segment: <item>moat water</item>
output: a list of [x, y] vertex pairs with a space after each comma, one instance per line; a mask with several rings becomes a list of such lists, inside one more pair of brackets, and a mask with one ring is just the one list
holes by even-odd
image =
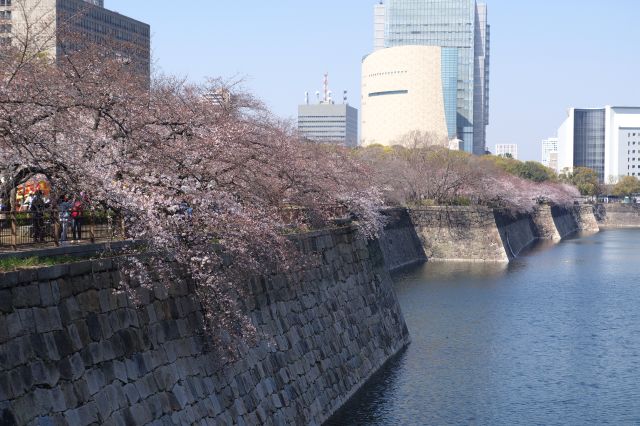
[[640, 230], [609, 230], [590, 237], [570, 239], [556, 245], [538, 246], [508, 266], [480, 264], [429, 264], [396, 276], [396, 289], [412, 338], [412, 344], [381, 371], [329, 423], [333, 425], [586, 425], [594, 424], [640, 425]]

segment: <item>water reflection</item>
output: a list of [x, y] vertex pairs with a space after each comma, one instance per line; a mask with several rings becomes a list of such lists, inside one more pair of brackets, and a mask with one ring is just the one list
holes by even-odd
[[396, 289], [413, 341], [410, 347], [395, 359], [328, 424], [335, 425], [524, 424], [640, 424], [640, 267], [640, 230], [605, 231], [580, 239], [567, 240], [558, 245], [539, 245], [511, 264], [431, 263], [396, 276]]

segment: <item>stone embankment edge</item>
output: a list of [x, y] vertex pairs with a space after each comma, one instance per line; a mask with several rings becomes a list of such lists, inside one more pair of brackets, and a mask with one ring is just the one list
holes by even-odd
[[[283, 301], [291, 300], [292, 295], [297, 294], [302, 297], [298, 299], [303, 309], [307, 309], [307, 303], [312, 302], [313, 308], [307, 313], [303, 313], [301, 318], [308, 317], [317, 307], [322, 315], [317, 317], [320, 322], [332, 318], [331, 313], [335, 311], [335, 306], [345, 302], [351, 305], [334, 312], [340, 320], [343, 311], [347, 316], [334, 325], [343, 328], [337, 342], [327, 343], [326, 348], [321, 348], [323, 353], [330, 347], [349, 349], [347, 353], [351, 354], [349, 360], [358, 362], [355, 366], [338, 365], [337, 373], [342, 370], [342, 374], [332, 375], [330, 380], [339, 380], [348, 379], [343, 386], [340, 381], [336, 384], [332, 382], [325, 383], [328, 377], [322, 376], [322, 383], [329, 386], [329, 392], [333, 389], [333, 393], [327, 393], [323, 400], [313, 399], [302, 409], [298, 399], [295, 408], [304, 417], [293, 417], [289, 406], [283, 407], [281, 411], [274, 412], [275, 418], [265, 420], [268, 422], [278, 423], [278, 419], [283, 421], [296, 422], [303, 421], [310, 424], [316, 424], [327, 419], [332, 415], [371, 378], [371, 376], [409, 344], [410, 340], [406, 326], [394, 291], [391, 285], [391, 280], [382, 263], [382, 254], [379, 247], [375, 242], [367, 245], [351, 236], [353, 230], [345, 229], [337, 229], [329, 231], [321, 231], [302, 236], [303, 243], [305, 249], [315, 246], [324, 251], [325, 266], [310, 272], [308, 281], [306, 272], [303, 280], [297, 284], [281, 279], [256, 287], [252, 284], [252, 289], [257, 288], [257, 295], [255, 300], [250, 302], [254, 308], [263, 306], [257, 315], [262, 318], [261, 325], [266, 317], [271, 325], [267, 330], [279, 329], [282, 321], [291, 321], [290, 317], [284, 317], [280, 315]], [[28, 298], [20, 302], [19, 309], [33, 309], [39, 312], [44, 308], [38, 306], [38, 302], [31, 308], [30, 302], [24, 301], [33, 299], [25, 291], [26, 287], [31, 288], [37, 282], [42, 295], [42, 303], [46, 303], [47, 316], [54, 315], [58, 308], [56, 303], [68, 305], [67, 297], [78, 300], [85, 314], [91, 316], [96, 314], [100, 316], [123, 309], [127, 311], [131, 308], [121, 305], [122, 301], [102, 297], [103, 292], [109, 293], [112, 285], [117, 282], [114, 274], [117, 269], [118, 259], [102, 259], [98, 260], [90, 260], [44, 268], [8, 273], [0, 275], [0, 290], [6, 292], [9, 287], [11, 292], [19, 290], [20, 297]], [[136, 419], [143, 424], [144, 418], [149, 416], [149, 408], [142, 403], [126, 407], [121, 405], [116, 408], [100, 405], [104, 400], [85, 399], [81, 405], [73, 405], [66, 408], [62, 417], [73, 424], [72, 419], [78, 420], [78, 416], [84, 416], [90, 419], [97, 419], [96, 403], [101, 410], [116, 410], [112, 416], [123, 416]], [[139, 318], [141, 324], [145, 327], [153, 325], [159, 320], [165, 321], [183, 321], [182, 317], [167, 309], [166, 303], [173, 304], [172, 299], [177, 296], [179, 305], [187, 309], [183, 298], [188, 297], [187, 288], [182, 284], [173, 296], [169, 295], [159, 296], [152, 293], [148, 296], [156, 307], [149, 312], [154, 314], [148, 317], [144, 315]], [[255, 411], [245, 412], [241, 401], [236, 400], [230, 408], [224, 409], [222, 413], [216, 411], [218, 418], [233, 422], [237, 421], [234, 414], [230, 418], [228, 413], [235, 413], [235, 407], [240, 407], [242, 416], [248, 416], [256, 420]], [[173, 417], [174, 423], [184, 421], [183, 410], [184, 394], [180, 395], [176, 394], [183, 411], [175, 412]], [[241, 363], [231, 367], [237, 380], [241, 380], [246, 375], [245, 368]], [[82, 367], [81, 371], [86, 371], [93, 379], [101, 366], [90, 363]], [[51, 324], [52, 329], [59, 330], [53, 333], [65, 333], [66, 321], [63, 316], [61, 325], [59, 318]], [[352, 333], [351, 328], [357, 332], [352, 341], [358, 348], [353, 352], [350, 344], [343, 340]], [[138, 353], [146, 359], [149, 349], [145, 349], [144, 343], [135, 341], [137, 345], [143, 345]], [[19, 336], [31, 333], [41, 333], [40, 328], [46, 325], [40, 324], [37, 331], [26, 328]], [[336, 358], [341, 359], [340, 354], [329, 351], [332, 369]], [[320, 357], [320, 352], [315, 352], [315, 336], [306, 343], [312, 347], [313, 353]], [[301, 388], [304, 393], [313, 395], [312, 388], [316, 386], [310, 381], [309, 387]], [[188, 334], [178, 338], [192, 342], [196, 335]], [[53, 386], [40, 392], [50, 393], [59, 392], [58, 388]], [[46, 289], [55, 287], [54, 296], [58, 298], [59, 302], [52, 301], [51, 291]], [[360, 315], [364, 314], [363, 318], [352, 323], [352, 318], [354, 314]], [[182, 345], [181, 340], [167, 342], [173, 346]], [[177, 384], [179, 392], [184, 392], [182, 381]], [[277, 343], [280, 348], [282, 336], [279, 331]], [[101, 294], [99, 303], [95, 292], [98, 288]], [[202, 380], [195, 376], [188, 375], [187, 380], [195, 379]], [[97, 383], [92, 383], [97, 392], [104, 392], [97, 387]], [[117, 358], [116, 362], [130, 362], [126, 359]], [[344, 394], [335, 394], [336, 390], [345, 390]], [[173, 326], [167, 330], [173, 332], [177, 330]], [[147, 386], [142, 383], [135, 382], [136, 386]], [[297, 374], [289, 372], [290, 377], [297, 377]], [[358, 369], [352, 373], [344, 374], [352, 369]], [[219, 400], [224, 401], [225, 396], [218, 396]], [[222, 387], [230, 384], [223, 380]], [[1, 408], [12, 407], [3, 403]], [[158, 402], [157, 395], [151, 394], [154, 399]], [[290, 295], [279, 296], [283, 291]], [[144, 333], [144, 329], [140, 328], [137, 333]], [[191, 307], [188, 312], [194, 312], [195, 307]], [[276, 388], [276, 392], [283, 392], [281, 388]], [[137, 418], [136, 413], [145, 416]], [[313, 330], [318, 325], [314, 321]], [[284, 404], [283, 400], [279, 400], [278, 404]], [[357, 265], [361, 265], [364, 269], [360, 270]], [[126, 327], [117, 333], [128, 330]], [[250, 359], [256, 356], [249, 353]], [[40, 419], [46, 422], [49, 417]], [[36, 296], [37, 301], [41, 300], [40, 296]], [[305, 331], [308, 326], [303, 322]], [[151, 370], [151, 374], [156, 374], [155, 370]], [[207, 380], [212, 380], [206, 376], [202, 376]], [[162, 333], [162, 328], [155, 331]], [[294, 371], [299, 371], [296, 364]], [[275, 393], [274, 398], [282, 393]], [[278, 380], [275, 375], [270, 377]], [[159, 315], [165, 315], [164, 320]], [[326, 362], [320, 359], [316, 362]], [[161, 363], [159, 369], [164, 369]], [[338, 280], [342, 284], [335, 284]], [[349, 302], [353, 296], [357, 297]], [[327, 308], [330, 315], [326, 315]], [[24, 288], [17, 289], [18, 285]], [[275, 299], [269, 302], [270, 297]], [[267, 405], [272, 404], [270, 399]], [[337, 296], [334, 301], [333, 294]], [[352, 305], [354, 301], [358, 306]], [[150, 338], [155, 338], [153, 333]], [[203, 354], [198, 353], [198, 358]], [[194, 366], [199, 365], [199, 360]], [[62, 305], [59, 305], [62, 313]], [[364, 341], [361, 339], [368, 336]], [[46, 411], [43, 415], [47, 416]]]
[[590, 206], [575, 206], [571, 208], [561, 208], [542, 205], [533, 214], [510, 215], [484, 207], [442, 206], [408, 209], [416, 233], [420, 239], [429, 262], [462, 262], [485, 263], [503, 263], [511, 261], [538, 240], [559, 241], [580, 232], [596, 232], [600, 230]]
[[640, 206], [632, 204], [597, 204], [592, 207], [599, 226], [603, 229], [629, 229], [640, 228]]

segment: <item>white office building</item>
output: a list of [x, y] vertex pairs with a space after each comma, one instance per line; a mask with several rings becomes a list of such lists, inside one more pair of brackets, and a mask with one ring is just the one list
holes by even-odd
[[514, 159], [518, 159], [518, 148], [517, 144], [495, 144], [495, 155], [504, 157], [508, 155]]
[[565, 170], [571, 171], [576, 167], [589, 167], [597, 172], [601, 183], [615, 183], [623, 176], [633, 176], [640, 177], [640, 107], [623, 107], [607, 106], [603, 108], [584, 109], [572, 108], [568, 109], [568, 117], [558, 130], [559, 168], [561, 172]]
[[[542, 141], [542, 154], [541, 161], [544, 166], [557, 170], [557, 164], [558, 142], [558, 138], [549, 138]], [[554, 166], [552, 157], [556, 158], [555, 159], [555, 168]], [[554, 156], [551, 154], [557, 154]]]

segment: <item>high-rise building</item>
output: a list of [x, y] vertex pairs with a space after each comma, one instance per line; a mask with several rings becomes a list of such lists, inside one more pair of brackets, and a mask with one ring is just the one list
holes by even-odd
[[640, 107], [617, 107], [607, 106], [603, 108], [587, 109], [569, 108], [568, 117], [558, 130], [558, 167], [560, 171], [571, 171], [577, 167], [587, 167], [596, 171], [601, 183], [615, 183], [623, 176], [640, 176]]
[[514, 159], [518, 159], [518, 144], [495, 144], [495, 155], [497, 156], [510, 157]]
[[343, 100], [343, 104], [335, 104], [328, 86], [328, 74], [325, 74], [323, 95], [320, 100], [320, 92], [317, 92], [318, 98], [318, 103], [310, 105], [308, 92], [305, 97], [305, 104], [298, 106], [298, 130], [301, 136], [308, 140], [321, 143], [330, 143], [343, 145], [349, 147], [358, 147], [358, 110], [347, 104], [346, 91]]
[[410, 134], [422, 133], [436, 143], [440, 142], [444, 146], [448, 146], [448, 135], [441, 75], [441, 48], [433, 46], [400, 46], [376, 51], [365, 58], [362, 64], [362, 88], [361, 92], [362, 124], [362, 145], [378, 144], [387, 145], [402, 144], [401, 139]]
[[549, 163], [548, 167], [557, 172], [559, 172], [558, 161], [558, 157], [559, 153], [557, 152], [553, 152], [549, 154]]
[[[558, 138], [549, 138], [542, 141], [542, 154], [541, 161], [544, 166], [552, 168], [557, 169]], [[557, 155], [555, 156], [556, 162], [555, 167], [552, 167], [551, 155], [555, 153]]]
[[80, 37], [88, 41], [106, 46], [114, 51], [114, 55], [132, 65], [132, 69], [144, 75], [148, 81], [150, 74], [150, 26], [144, 23], [104, 8], [104, 0], [1, 0], [0, 5], [0, 18], [4, 18], [4, 25], [0, 25], [0, 39], [18, 46], [35, 46], [54, 60], [60, 59], [65, 52], [76, 48], [76, 43], [70, 35]]
[[[378, 50], [384, 48], [407, 45], [425, 45], [442, 47], [441, 74], [447, 123], [450, 138], [458, 138], [464, 141], [465, 150], [480, 155], [484, 154], [486, 147], [486, 127], [489, 123], [489, 86], [490, 30], [487, 19], [487, 7], [483, 4], [476, 4], [476, 0], [387, 0], [385, 4], [375, 5], [375, 40], [374, 49]], [[381, 20], [384, 20], [384, 36], [381, 35]]]
[[358, 147], [358, 113], [356, 109], [346, 104], [329, 104], [321, 103], [319, 104], [299, 105], [298, 110], [298, 129], [302, 137], [315, 142], [340, 144], [349, 147]]

